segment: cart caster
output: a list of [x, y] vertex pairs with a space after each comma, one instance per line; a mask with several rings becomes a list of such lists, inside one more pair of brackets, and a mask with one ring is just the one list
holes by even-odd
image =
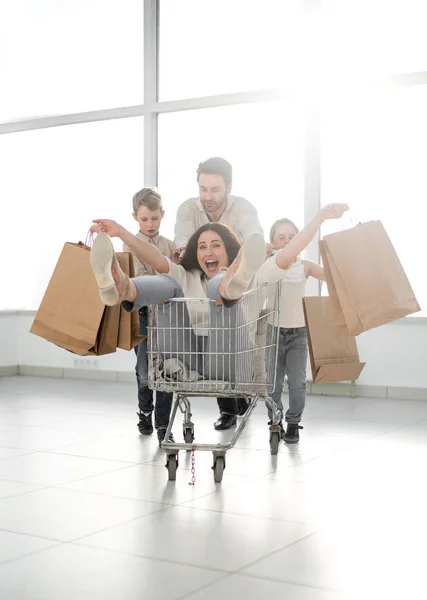
[[277, 455], [278, 453], [279, 446], [281, 437], [279, 432], [270, 432], [270, 447], [271, 455]]
[[222, 481], [224, 469], [225, 469], [225, 456], [218, 456], [215, 458], [214, 456], [214, 464], [212, 468], [214, 472], [214, 481], [215, 483], [219, 483]]
[[166, 467], [168, 471], [168, 477], [169, 481], [175, 481], [176, 479], [176, 473], [178, 465], [178, 455], [176, 454], [172, 454], [168, 455], [167, 460]]
[[183, 434], [185, 443], [190, 444], [192, 444], [194, 440], [194, 432], [193, 428], [189, 427], [185, 428], [184, 427]]

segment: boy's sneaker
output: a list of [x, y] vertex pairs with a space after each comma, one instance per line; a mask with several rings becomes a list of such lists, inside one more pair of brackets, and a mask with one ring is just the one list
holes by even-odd
[[303, 427], [297, 424], [288, 423], [287, 426], [286, 432], [284, 434], [283, 439], [285, 443], [290, 444], [294, 443], [298, 443], [300, 439], [299, 430], [299, 429], [303, 429]]
[[[159, 445], [160, 446], [165, 439], [167, 428], [160, 428], [158, 429], [157, 430], [157, 434]], [[170, 443], [174, 443], [175, 441], [172, 432], [171, 433], [167, 441]]]
[[151, 435], [154, 430], [152, 422], [152, 413], [146, 413], [141, 412], [137, 413], [139, 420], [137, 426], [141, 435]]
[[252, 234], [242, 246], [237, 256], [230, 266], [219, 284], [219, 293], [223, 299], [236, 300], [240, 298], [248, 289], [255, 274], [265, 261], [266, 257], [266, 249], [265, 242], [262, 236], [258, 234]]

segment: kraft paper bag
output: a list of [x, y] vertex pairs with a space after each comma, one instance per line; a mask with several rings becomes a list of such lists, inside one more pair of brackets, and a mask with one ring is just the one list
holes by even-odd
[[30, 332], [66, 349], [83, 356], [89, 353], [94, 353], [99, 331], [103, 318], [105, 307], [100, 298], [96, 282], [90, 264], [90, 249], [81, 242], [76, 244], [67, 242], [64, 246], [34, 320]]
[[357, 346], [354, 336], [349, 335], [345, 327], [338, 327], [334, 323], [330, 297], [319, 297], [307, 297], [303, 299], [303, 307], [306, 326], [313, 383], [326, 383], [357, 380], [366, 364], [360, 361]]
[[[147, 336], [140, 336], [139, 333], [140, 324], [139, 319], [139, 311], [134, 311], [130, 313], [125, 311], [123, 307], [120, 307], [119, 326], [117, 347], [126, 350], [131, 350]], [[127, 252], [120, 252], [116, 254], [121, 269], [130, 277], [134, 277], [134, 261], [131, 253]]]
[[332, 303], [335, 323], [340, 325], [344, 319], [349, 334], [355, 335], [419, 311], [420, 307], [394, 248], [381, 222], [371, 221], [350, 229], [325, 236], [320, 246], [325, 268], [325, 275]]

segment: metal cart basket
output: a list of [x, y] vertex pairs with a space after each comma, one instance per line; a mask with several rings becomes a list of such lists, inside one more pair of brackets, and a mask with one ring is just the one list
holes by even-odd
[[[259, 399], [263, 399], [272, 411], [273, 417], [270, 427], [270, 448], [272, 454], [277, 454], [280, 440], [280, 412], [269, 396], [274, 388], [278, 346], [280, 293], [281, 287], [280, 282], [276, 284], [266, 284], [245, 293], [235, 306], [227, 308], [220, 302], [208, 299], [176, 298], [150, 308], [148, 330], [148, 356], [149, 360], [148, 383], [153, 391], [173, 392], [173, 407], [171, 417], [162, 447], [167, 453], [166, 465], [170, 480], [176, 480], [179, 450], [205, 450], [213, 452], [213, 464], [214, 480], [220, 483], [224, 471], [226, 452], [235, 445]], [[190, 397], [232, 397], [245, 399], [249, 406], [230, 442], [207, 444], [196, 442], [191, 410]], [[184, 443], [170, 443], [169, 439], [178, 409], [184, 414], [183, 431]]]

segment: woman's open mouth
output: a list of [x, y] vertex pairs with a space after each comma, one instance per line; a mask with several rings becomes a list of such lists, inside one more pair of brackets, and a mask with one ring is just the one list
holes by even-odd
[[213, 260], [206, 260], [205, 263], [206, 271], [209, 273], [214, 273], [218, 268], [218, 260], [211, 259]]

